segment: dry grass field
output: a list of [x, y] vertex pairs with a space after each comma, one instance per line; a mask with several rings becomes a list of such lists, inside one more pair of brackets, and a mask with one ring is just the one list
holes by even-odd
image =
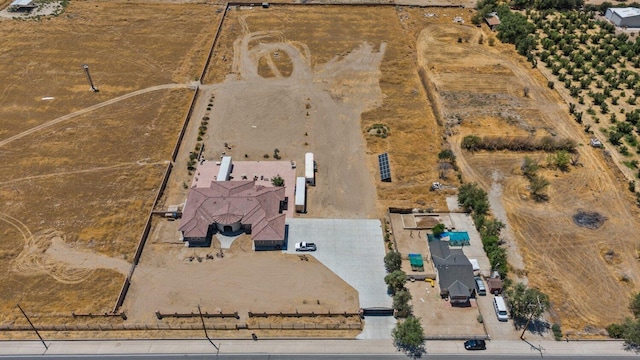
[[[4, 275], [0, 281], [0, 324], [23, 323], [15, 304], [19, 303], [40, 323], [66, 323], [71, 312], [106, 312], [112, 309], [123, 279], [123, 271], [131, 260], [145, 220], [169, 159], [193, 91], [185, 88], [200, 74], [218, 18], [212, 5], [131, 4], [124, 2], [86, 2], [72, 2], [63, 15], [38, 21], [0, 21], [0, 32], [11, 35], [3, 39], [0, 74], [0, 116], [3, 120], [0, 132], [0, 200], [2, 205], [0, 229], [3, 239], [0, 249], [0, 269]], [[99, 93], [91, 93], [81, 66], [88, 63]], [[164, 84], [177, 84], [150, 90], [127, 98], [128, 93]], [[96, 105], [94, 109], [68, 118], [61, 117]]]
[[[445, 23], [426, 24], [423, 30], [419, 25], [418, 57], [434, 84], [451, 141], [458, 150], [461, 138], [468, 134], [517, 136], [531, 134], [535, 136], [555, 135], [574, 139], [579, 145], [580, 165], [565, 173], [545, 167], [539, 172], [550, 181], [548, 202], [537, 203], [530, 197], [526, 182], [519, 169], [526, 154], [546, 165], [547, 154], [541, 153], [482, 152], [474, 154], [457, 150], [459, 165], [466, 180], [478, 182], [488, 192], [494, 211], [502, 210], [506, 215], [512, 237], [505, 240], [520, 250], [524, 265], [515, 261], [511, 265], [515, 275], [527, 278], [530, 286], [537, 286], [550, 295], [552, 302], [552, 320], [560, 323], [564, 331], [586, 337], [601, 334], [603, 327], [628, 315], [628, 311], [624, 305], [640, 280], [640, 270], [636, 256], [637, 243], [633, 235], [639, 227], [638, 212], [618, 170], [609, 166], [605, 157], [600, 151], [584, 145], [589, 143], [580, 127], [573, 122], [561, 97], [546, 87], [546, 79], [518, 56], [512, 48], [497, 42], [494, 47], [487, 45], [490, 34], [474, 27]], [[594, 230], [578, 227], [571, 218], [580, 209], [599, 212], [608, 219], [601, 228]], [[418, 18], [420, 23], [429, 23], [421, 17], [423, 11], [413, 11], [409, 20]], [[524, 96], [524, 87], [529, 88], [529, 97]], [[494, 189], [502, 189], [502, 193], [494, 193]], [[484, 41], [479, 45], [481, 35]]]

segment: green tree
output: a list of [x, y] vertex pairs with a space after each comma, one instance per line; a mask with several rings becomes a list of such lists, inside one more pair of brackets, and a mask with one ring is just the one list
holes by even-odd
[[489, 219], [491, 220], [486, 220], [482, 229], [481, 233], [483, 237], [492, 236], [498, 237], [499, 236], [502, 229], [505, 228], [505, 224], [500, 221], [501, 220], [495, 219]]
[[433, 234], [435, 237], [439, 237], [445, 230], [445, 225], [441, 223], [439, 223], [433, 227], [432, 230]]
[[455, 155], [451, 149], [444, 149], [438, 153], [438, 159], [443, 161], [447, 161], [451, 163], [451, 164], [455, 164], [456, 159]]
[[536, 173], [540, 166], [539, 165], [537, 161], [527, 156], [525, 156], [521, 169], [525, 177], [530, 178], [536, 175]]
[[420, 357], [425, 352], [424, 343], [424, 331], [420, 323], [420, 319], [415, 317], [411, 316], [396, 325], [392, 332], [392, 338], [397, 349], [406, 353], [414, 357]]
[[565, 172], [569, 171], [569, 167], [571, 160], [570, 154], [565, 150], [559, 150], [554, 154], [553, 159], [553, 165], [563, 172]]
[[272, 178], [271, 181], [272, 185], [276, 187], [281, 187], [285, 185], [285, 182], [283, 178], [278, 174], [278, 175]]
[[551, 184], [549, 181], [543, 177], [538, 175], [535, 175], [529, 179], [530, 183], [529, 188], [531, 194], [535, 201], [544, 201], [548, 200], [548, 196], [546, 192], [547, 187]]
[[402, 261], [400, 253], [395, 251], [389, 251], [385, 256], [384, 260], [385, 268], [388, 273], [392, 273], [393, 272], [401, 269], [401, 261]]
[[522, 283], [517, 283], [516, 285], [506, 290], [511, 307], [511, 313], [517, 324], [521, 325], [529, 319], [534, 320], [538, 320], [549, 307], [549, 299], [547, 295], [535, 288], [528, 288]]
[[464, 210], [469, 211], [473, 210], [475, 214], [483, 215], [487, 214], [489, 209], [489, 204], [487, 194], [484, 190], [480, 189], [476, 183], [468, 183], [463, 185], [459, 188], [458, 199], [459, 204]]
[[409, 291], [404, 289], [397, 292], [393, 297], [393, 308], [396, 310], [399, 317], [406, 317], [410, 315], [412, 310], [412, 307], [409, 302], [412, 297]]
[[480, 146], [482, 143], [482, 139], [479, 137], [475, 135], [468, 135], [463, 138], [461, 146], [462, 148], [472, 152], [480, 150]]
[[401, 270], [397, 270], [392, 272], [385, 276], [384, 280], [388, 287], [391, 294], [395, 294], [401, 290], [403, 290], [406, 280], [407, 280], [406, 273]]

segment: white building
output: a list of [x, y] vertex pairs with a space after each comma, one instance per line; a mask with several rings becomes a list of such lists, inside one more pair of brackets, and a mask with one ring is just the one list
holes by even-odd
[[606, 10], [605, 16], [608, 20], [612, 22], [615, 26], [621, 27], [636, 28], [640, 28], [640, 8], [625, 7], [627, 8], [610, 8]]

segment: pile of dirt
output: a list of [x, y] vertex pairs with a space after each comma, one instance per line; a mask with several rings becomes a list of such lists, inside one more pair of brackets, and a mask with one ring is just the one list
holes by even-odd
[[579, 209], [577, 213], [573, 216], [573, 220], [576, 225], [594, 230], [600, 228], [604, 223], [607, 219], [606, 217], [597, 212], [590, 212], [584, 211]]

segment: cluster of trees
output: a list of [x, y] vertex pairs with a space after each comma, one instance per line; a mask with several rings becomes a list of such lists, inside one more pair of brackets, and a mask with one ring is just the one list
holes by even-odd
[[413, 356], [418, 356], [424, 353], [424, 331], [420, 323], [420, 319], [411, 315], [412, 309], [410, 304], [411, 296], [410, 292], [405, 287], [407, 276], [401, 269], [402, 258], [400, 253], [395, 251], [390, 251], [385, 256], [384, 260], [385, 268], [388, 273], [384, 280], [388, 287], [388, 291], [393, 295], [393, 306], [399, 317], [406, 317], [406, 319], [398, 323], [392, 332], [394, 344], [398, 349], [407, 353]]
[[610, 337], [618, 339], [624, 339], [627, 348], [636, 350], [640, 350], [640, 293], [636, 293], [632, 298], [630, 302], [629, 307], [634, 317], [633, 319], [627, 318], [621, 323], [614, 323], [609, 325], [606, 329], [608, 332]]
[[389, 293], [393, 294], [393, 307], [397, 312], [398, 316], [403, 317], [409, 316], [412, 310], [412, 308], [410, 304], [411, 296], [410, 292], [404, 287], [407, 279], [406, 273], [401, 270], [401, 254], [395, 251], [391, 251], [386, 254], [384, 259], [385, 267], [388, 273], [385, 277], [385, 283], [387, 284]]
[[507, 274], [507, 259], [506, 250], [500, 246], [500, 241], [499, 236], [500, 232], [505, 226], [500, 220], [487, 217], [490, 206], [486, 192], [480, 188], [476, 183], [468, 183], [463, 185], [459, 188], [458, 201], [460, 206], [467, 211], [471, 211], [475, 225], [481, 236], [484, 250], [490, 261], [492, 268], [498, 271], [504, 279]]
[[537, 161], [529, 157], [525, 157], [522, 164], [521, 169], [524, 176], [528, 179], [529, 183], [529, 189], [532, 197], [537, 201], [544, 201], [548, 200], [548, 196], [546, 192], [546, 188], [550, 185], [549, 181], [542, 176], [537, 174], [537, 172], [540, 167]]
[[517, 151], [544, 151], [549, 152], [561, 150], [568, 152], [574, 152], [576, 148], [576, 142], [570, 139], [558, 139], [548, 136], [538, 138], [530, 136], [510, 137], [489, 136], [481, 137], [474, 135], [468, 135], [463, 138], [461, 147], [469, 151], [477, 151], [481, 150], [496, 151], [504, 150]]
[[[578, 100], [578, 104], [584, 107], [595, 123], [601, 123], [594, 106], [598, 108], [601, 115], [611, 114], [609, 117], [611, 125], [607, 132], [609, 142], [616, 147], [620, 153], [626, 156], [630, 155], [629, 147], [634, 148], [640, 154], [640, 143], [637, 139], [639, 114], [635, 113], [639, 110], [627, 111], [623, 108], [618, 108], [619, 112], [614, 108], [624, 102], [630, 105], [635, 105], [640, 94], [640, 53], [640, 37], [633, 40], [625, 33], [616, 34], [614, 26], [608, 22], [596, 20], [593, 12], [585, 12], [571, 11], [559, 13], [545, 10], [537, 12], [533, 11], [529, 13], [531, 21], [538, 30], [535, 36], [538, 41], [534, 53], [569, 91], [570, 96]], [[583, 124], [583, 111], [577, 111], [576, 104], [570, 104], [570, 111], [578, 123]], [[597, 10], [603, 12], [612, 5], [607, 3], [597, 7], [588, 6], [588, 10]], [[620, 123], [616, 114], [626, 114], [623, 123], [629, 123], [631, 127]], [[630, 64], [635, 70], [629, 69]]]

